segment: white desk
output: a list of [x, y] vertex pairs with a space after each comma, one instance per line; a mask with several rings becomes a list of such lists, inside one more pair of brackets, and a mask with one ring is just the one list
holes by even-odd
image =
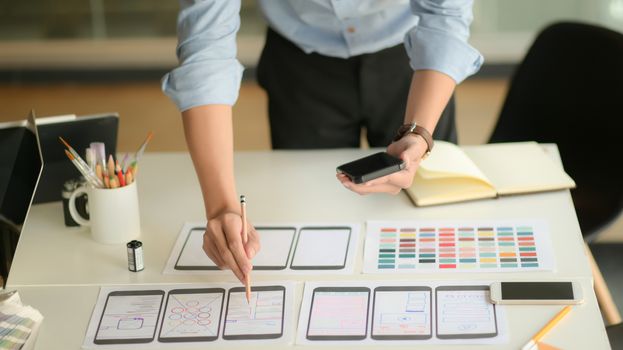
[[[338, 165], [371, 152], [363, 150], [333, 150], [329, 151], [306, 151], [252, 152], [235, 154], [238, 190], [247, 196], [249, 217], [255, 223], [350, 221], [364, 223], [369, 219], [423, 220], [466, 219], [544, 219], [548, 221], [556, 258], [557, 271], [505, 274], [504, 279], [557, 278], [580, 278], [587, 302], [579, 308], [547, 338], [554, 344], [567, 348], [608, 349], [609, 345], [592, 289], [592, 277], [583, 246], [581, 234], [569, 192], [562, 191], [416, 209], [404, 194], [396, 196], [386, 195], [359, 196], [343, 188], [335, 178], [334, 168]], [[124, 245], [101, 245], [92, 240], [85, 229], [64, 227], [60, 203], [37, 205], [32, 208], [23, 230], [7, 285], [21, 291], [24, 301], [41, 310], [46, 317], [38, 344], [39, 349], [72, 349], [80, 345], [100, 285], [125, 284], [206, 282], [206, 276], [190, 275], [163, 275], [162, 270], [184, 221], [204, 219], [204, 210], [199, 187], [190, 158], [186, 153], [153, 153], [143, 156], [138, 182], [141, 211], [142, 235], [140, 239], [144, 243], [145, 270], [138, 273], [128, 272]], [[501, 348], [518, 348], [553, 315], [558, 307], [512, 307], [508, 313], [512, 341]], [[398, 279], [425, 280], [438, 279], [457, 280], [457, 274], [360, 275], [363, 255], [363, 238], [362, 234], [354, 274], [347, 278], [362, 280]], [[256, 275], [254, 280], [327, 280], [345, 277], [341, 276], [274, 276]], [[499, 280], [502, 275], [493, 273], [470, 273], [460, 275], [461, 280]], [[71, 319], [71, 332], [58, 321], [67, 319], [67, 310], [74, 310], [76, 317]], [[235, 281], [232, 275], [210, 277], [210, 281]], [[303, 288], [299, 285], [297, 305]], [[581, 340], [571, 335], [582, 334]], [[64, 337], [56, 336], [57, 332], [64, 333]]]

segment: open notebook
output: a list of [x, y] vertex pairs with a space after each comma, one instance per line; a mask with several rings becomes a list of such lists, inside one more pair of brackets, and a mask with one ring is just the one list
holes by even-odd
[[421, 163], [411, 187], [405, 190], [416, 206], [424, 206], [495, 197], [502, 195], [507, 195], [573, 188], [576, 183], [564, 171], [536, 142], [523, 142], [490, 144], [475, 146], [460, 147], [448, 142], [436, 141], [434, 150], [429, 157]]

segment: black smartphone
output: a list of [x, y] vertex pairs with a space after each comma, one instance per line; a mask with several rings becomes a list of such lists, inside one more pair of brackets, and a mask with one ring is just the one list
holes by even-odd
[[581, 285], [576, 281], [542, 281], [532, 282], [517, 281], [513, 282], [495, 282], [490, 285], [491, 291], [490, 297], [492, 302], [496, 304], [578, 304], [583, 302], [583, 298]]
[[404, 169], [405, 165], [403, 161], [385, 152], [380, 152], [364, 157], [348, 163], [343, 164], [337, 167], [337, 171], [344, 174], [350, 178], [354, 183], [358, 184], [372, 180]]

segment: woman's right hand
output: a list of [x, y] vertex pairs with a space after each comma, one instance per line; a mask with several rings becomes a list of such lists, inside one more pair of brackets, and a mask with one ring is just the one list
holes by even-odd
[[228, 211], [219, 214], [213, 218], [209, 218], [203, 241], [203, 249], [210, 259], [221, 269], [231, 269], [237, 278], [244, 284], [245, 276], [251, 272], [253, 266], [251, 260], [257, 253], [260, 248], [260, 242], [258, 233], [251, 224], [247, 222], [248, 234], [247, 244], [243, 244], [242, 237], [242, 221], [240, 213], [232, 211]]

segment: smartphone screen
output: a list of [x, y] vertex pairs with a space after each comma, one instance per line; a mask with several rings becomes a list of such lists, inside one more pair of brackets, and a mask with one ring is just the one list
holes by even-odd
[[215, 341], [218, 337], [220, 322], [223, 305], [225, 290], [221, 288], [204, 288], [200, 289], [177, 289], [169, 291], [166, 302], [158, 340], [163, 342]]
[[574, 300], [573, 286], [571, 282], [501, 282], [501, 292], [503, 300]]
[[430, 287], [420, 287], [416, 286], [408, 287], [391, 287], [375, 287], [373, 304], [371, 338], [378, 340], [397, 340], [428, 339], [432, 337], [432, 303], [431, 299], [432, 291]]
[[489, 295], [489, 286], [440, 286], [435, 289], [437, 337], [441, 339], [463, 339], [495, 337], [498, 333], [496, 313], [495, 305], [490, 302]]
[[308, 340], [361, 340], [366, 338], [368, 326], [368, 311], [369, 305], [370, 289], [366, 287], [319, 287], [314, 289], [312, 297], [311, 307], [306, 336]]
[[345, 268], [350, 243], [351, 231], [351, 227], [302, 227], [299, 233], [290, 267], [294, 270], [338, 270]]
[[94, 340], [94, 344], [114, 344], [147, 343], [153, 341], [164, 296], [164, 291], [160, 290], [145, 290], [141, 291], [118, 291], [109, 293], [107, 297]]
[[404, 164], [401, 159], [392, 156], [385, 152], [379, 152], [374, 154], [339, 166], [337, 170], [345, 174], [355, 183], [360, 183], [364, 182], [393, 173], [402, 169]]
[[248, 339], [268, 339], [279, 338], [283, 335], [285, 299], [285, 287], [281, 286], [259, 286], [251, 288], [251, 298], [250, 303], [247, 303], [244, 287], [236, 287], [229, 290], [228, 300], [223, 333], [223, 339], [229, 340]]

